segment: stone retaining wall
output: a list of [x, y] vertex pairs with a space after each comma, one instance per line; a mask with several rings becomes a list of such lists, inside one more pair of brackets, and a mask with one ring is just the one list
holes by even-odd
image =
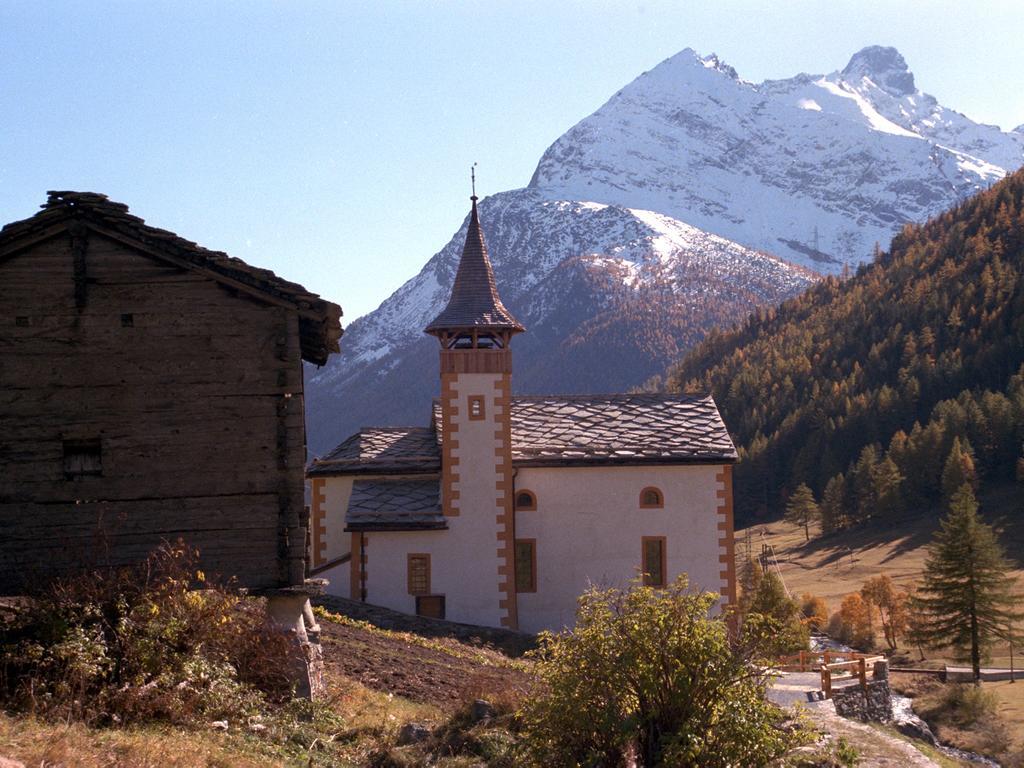
[[891, 720], [893, 716], [891, 693], [889, 683], [887, 679], [868, 681], [866, 691], [858, 684], [832, 690], [832, 698], [837, 714], [848, 718], [861, 720], [882, 722]]

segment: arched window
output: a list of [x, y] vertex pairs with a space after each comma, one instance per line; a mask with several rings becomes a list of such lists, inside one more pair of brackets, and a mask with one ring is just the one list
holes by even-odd
[[515, 495], [515, 507], [516, 511], [531, 511], [536, 510], [536, 497], [534, 493], [528, 490], [518, 490]]
[[664, 508], [664, 498], [662, 493], [657, 487], [645, 487], [640, 494], [640, 508], [647, 509], [660, 508]]

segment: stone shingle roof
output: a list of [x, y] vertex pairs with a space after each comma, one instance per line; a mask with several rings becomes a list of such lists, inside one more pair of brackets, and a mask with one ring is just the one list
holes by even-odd
[[737, 453], [712, 397], [705, 394], [613, 394], [607, 395], [531, 396], [513, 398], [511, 411], [512, 459], [515, 466], [695, 463], [719, 463], [736, 461]]
[[[512, 457], [514, 466], [613, 465], [700, 463], [732, 463], [738, 455], [710, 394], [613, 394], [609, 395], [515, 396], [512, 402]], [[313, 461], [309, 475], [429, 473], [440, 472], [439, 432], [440, 404], [435, 400], [433, 413], [434, 427], [379, 428], [365, 429], [347, 440], [325, 458]]]
[[505, 307], [498, 293], [491, 263], [478, 217], [476, 199], [474, 195], [466, 240], [448, 303], [439, 315], [425, 329], [426, 334], [452, 330], [482, 328], [520, 332], [525, 329]]
[[58, 234], [75, 223], [114, 239], [125, 239], [151, 253], [165, 257], [185, 267], [205, 272], [214, 279], [249, 288], [294, 306], [299, 315], [302, 356], [305, 360], [322, 366], [331, 353], [339, 350], [341, 308], [298, 285], [285, 280], [269, 270], [254, 267], [225, 253], [206, 249], [171, 232], [147, 225], [143, 219], [130, 214], [127, 205], [109, 200], [105, 195], [91, 192], [50, 191], [42, 211], [27, 219], [8, 224], [0, 230], [0, 260], [41, 239]]
[[445, 529], [447, 525], [441, 510], [439, 481], [436, 477], [431, 479], [395, 480], [375, 479], [354, 481], [346, 513], [346, 531]]
[[313, 460], [308, 472], [309, 476], [341, 474], [391, 474], [440, 472], [440, 457], [433, 427], [367, 427], [347, 439], [325, 457]]

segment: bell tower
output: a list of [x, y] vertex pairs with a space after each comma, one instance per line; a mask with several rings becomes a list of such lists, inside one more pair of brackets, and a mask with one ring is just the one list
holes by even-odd
[[473, 586], [466, 605], [448, 605], [448, 619], [517, 628], [514, 564], [514, 526], [510, 413], [512, 360], [510, 346], [512, 336], [525, 330], [504, 306], [499, 295], [479, 219], [474, 188], [467, 236], [449, 300], [443, 311], [424, 330], [440, 341], [440, 420], [442, 464], [441, 491], [443, 511], [450, 525], [447, 534], [465, 555], [461, 570]]

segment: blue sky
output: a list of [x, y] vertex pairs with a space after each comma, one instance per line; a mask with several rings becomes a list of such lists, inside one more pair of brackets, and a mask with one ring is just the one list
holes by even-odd
[[0, 0], [0, 223], [31, 216], [51, 188], [105, 192], [151, 223], [280, 273], [343, 305], [347, 323], [375, 307], [448, 241], [467, 211], [469, 164], [478, 162], [479, 192], [486, 194], [525, 185], [545, 147], [633, 78], [685, 47], [718, 55], [752, 81], [842, 68], [853, 52], [868, 44], [894, 45], [904, 54], [921, 88], [973, 118], [1010, 128], [1024, 122], [1024, 10], [1016, 2], [551, 2], [213, 2]]

